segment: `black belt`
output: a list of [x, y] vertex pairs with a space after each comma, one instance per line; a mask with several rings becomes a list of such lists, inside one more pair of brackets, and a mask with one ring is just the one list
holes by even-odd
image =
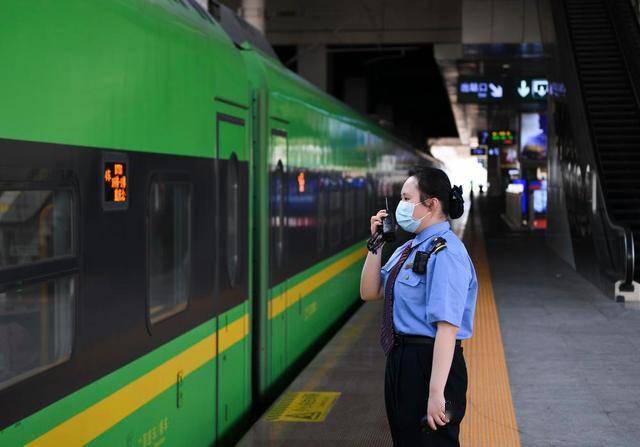
[[[404, 343], [409, 344], [425, 344], [429, 345], [434, 344], [435, 338], [428, 336], [418, 335], [396, 334], [395, 340], [397, 345]], [[456, 346], [461, 346], [461, 340], [456, 338]]]

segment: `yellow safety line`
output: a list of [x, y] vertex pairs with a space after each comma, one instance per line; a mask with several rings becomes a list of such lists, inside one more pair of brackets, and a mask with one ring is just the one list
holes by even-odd
[[303, 297], [309, 294], [332, 278], [363, 258], [367, 251], [366, 247], [363, 247], [338, 260], [322, 270], [275, 297], [268, 302], [268, 315], [270, 320], [297, 302]]
[[[212, 334], [156, 368], [52, 429], [33, 441], [27, 446], [81, 446], [87, 444], [168, 389], [176, 384], [178, 373], [185, 377], [215, 357], [219, 353], [224, 351], [248, 335], [249, 315], [245, 315], [220, 329], [217, 334]], [[218, 339], [218, 348], [216, 348], [216, 339]]]
[[467, 363], [469, 382], [467, 397], [467, 411], [461, 425], [461, 445], [472, 447], [517, 447], [521, 445], [510, 388], [509, 380], [488, 262], [482, 231], [477, 222], [473, 227], [468, 239], [467, 244], [477, 272], [479, 287], [473, 333], [470, 339], [463, 342], [465, 359]]

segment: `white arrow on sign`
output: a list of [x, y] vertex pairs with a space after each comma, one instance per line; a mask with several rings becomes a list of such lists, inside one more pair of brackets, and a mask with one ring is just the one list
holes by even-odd
[[528, 84], [525, 80], [521, 80], [520, 85], [520, 86], [517, 90], [519, 94], [522, 98], [525, 98], [530, 94], [531, 90], [528, 85]]
[[494, 98], [502, 98], [503, 96], [503, 87], [500, 85], [496, 85], [492, 83], [489, 83], [490, 95]]
[[534, 94], [534, 97], [544, 98], [547, 94], [548, 90], [548, 81], [545, 79], [537, 79], [532, 81], [532, 86]]

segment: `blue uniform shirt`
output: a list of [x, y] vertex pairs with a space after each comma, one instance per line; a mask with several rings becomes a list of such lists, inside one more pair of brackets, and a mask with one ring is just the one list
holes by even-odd
[[[464, 245], [451, 230], [449, 223], [445, 221], [425, 228], [412, 239], [397, 249], [381, 269], [381, 283], [385, 288], [387, 278], [400, 257], [401, 253], [410, 241], [413, 245], [410, 255], [398, 275], [396, 281], [394, 290], [393, 321], [396, 332], [404, 334], [424, 335], [435, 337], [438, 321], [446, 321], [458, 327], [457, 340], [471, 337], [473, 329], [473, 320], [477, 295], [477, 279], [475, 269]], [[430, 256], [425, 274], [414, 273], [407, 265], [412, 264], [417, 251], [427, 251], [433, 238], [438, 236], [443, 237], [447, 243], [445, 248]]]

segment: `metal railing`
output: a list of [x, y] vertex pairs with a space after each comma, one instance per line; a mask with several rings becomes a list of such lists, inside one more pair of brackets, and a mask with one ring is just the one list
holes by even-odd
[[[606, 243], [609, 253], [609, 257], [613, 264], [613, 270], [618, 273], [622, 270], [624, 273], [624, 278], [620, 286], [620, 290], [630, 292], [635, 290], [633, 284], [635, 273], [635, 254], [634, 235], [631, 229], [614, 222], [610, 216], [606, 204], [598, 173], [593, 171], [595, 185], [597, 197], [591, 198], [597, 202], [594, 211], [602, 218], [603, 228], [606, 233], [614, 233], [615, 237], [610, 238], [609, 234], [605, 234]], [[621, 252], [615, 249], [615, 242], [612, 247], [611, 239], [617, 242], [622, 241]], [[615, 265], [615, 260], [622, 260], [622, 265]]]

